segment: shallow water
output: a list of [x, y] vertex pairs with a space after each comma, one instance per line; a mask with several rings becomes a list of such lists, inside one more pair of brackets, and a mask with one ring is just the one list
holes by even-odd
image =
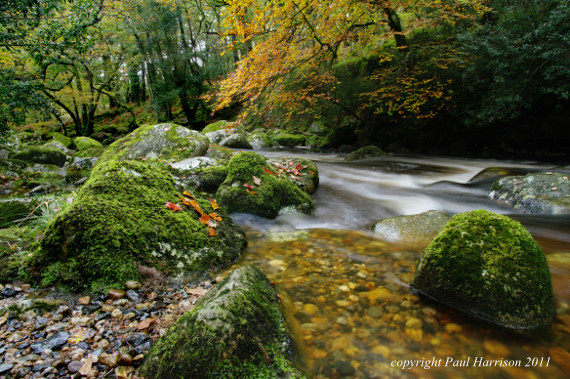
[[[322, 154], [301, 154], [317, 162], [321, 182], [313, 198], [317, 209], [312, 216], [284, 215], [272, 221], [251, 216], [234, 215], [234, 220], [244, 226], [248, 233], [249, 246], [238, 264], [255, 263], [276, 283], [287, 324], [296, 343], [295, 363], [314, 378], [360, 378], [407, 377], [462, 378], [564, 378], [570, 370], [570, 217], [533, 217], [517, 214], [486, 199], [491, 182], [468, 183], [471, 178], [487, 167], [550, 169], [553, 165], [528, 162], [507, 162], [453, 159], [438, 157], [389, 157], [344, 164], [341, 156]], [[505, 331], [458, 313], [425, 299], [421, 299], [408, 288], [423, 248], [392, 244], [375, 238], [368, 230], [375, 221], [383, 218], [435, 209], [456, 213], [481, 208], [510, 215], [524, 224], [543, 247], [551, 267], [558, 315], [547, 332], [524, 336]], [[294, 154], [290, 152], [269, 151], [262, 154], [272, 157]], [[413, 363], [414, 369], [401, 367]]]

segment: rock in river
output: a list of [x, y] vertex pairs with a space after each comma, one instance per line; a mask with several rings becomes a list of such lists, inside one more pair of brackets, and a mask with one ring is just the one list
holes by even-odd
[[494, 183], [489, 194], [489, 198], [496, 200], [501, 203], [505, 203], [515, 209], [527, 214], [544, 214], [542, 215], [570, 214], [570, 183], [568, 174], [558, 173], [546, 172], [544, 173], [533, 173], [522, 176], [511, 176], [500, 179]]
[[412, 281], [412, 287], [433, 298], [467, 313], [505, 327], [515, 329], [534, 329], [547, 326], [554, 314], [553, 290], [549, 267], [544, 254], [539, 246], [525, 228], [517, 222], [506, 217], [484, 210], [477, 210], [454, 216], [440, 233], [424, 251]]
[[387, 241], [407, 244], [424, 247], [427, 246], [451, 218], [447, 213], [441, 211], [432, 210], [419, 214], [394, 217], [381, 220], [377, 222], [372, 226], [372, 230], [376, 236]]
[[228, 174], [225, 180], [219, 187], [216, 195], [221, 204], [231, 212], [249, 213], [268, 218], [276, 218], [282, 209], [288, 207], [304, 213], [311, 213], [314, 207], [311, 197], [294, 184], [289, 173], [280, 174], [263, 156], [253, 152], [243, 152], [233, 156], [228, 165]]

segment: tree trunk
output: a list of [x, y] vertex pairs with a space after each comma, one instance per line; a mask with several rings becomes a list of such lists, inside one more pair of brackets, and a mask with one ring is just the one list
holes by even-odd
[[396, 11], [390, 8], [383, 8], [384, 12], [387, 17], [388, 24], [392, 31], [393, 32], [396, 44], [397, 47], [405, 51], [408, 51], [408, 46], [406, 36], [404, 35], [399, 16]]

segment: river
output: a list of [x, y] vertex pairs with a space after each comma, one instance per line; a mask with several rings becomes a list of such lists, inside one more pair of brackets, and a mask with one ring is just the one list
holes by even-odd
[[[487, 168], [500, 167], [500, 172], [548, 171], [556, 165], [535, 162], [482, 160], [427, 156], [390, 156], [345, 163], [342, 155], [309, 153], [305, 151], [268, 150], [258, 152], [268, 157], [301, 156], [317, 162], [320, 184], [313, 196], [316, 211], [311, 215], [287, 214], [272, 220], [237, 213], [233, 217], [248, 233], [249, 246], [236, 266], [252, 262], [259, 266], [276, 285], [287, 325], [295, 343], [294, 362], [311, 378], [393, 378], [405, 377], [450, 378], [565, 378], [570, 369], [570, 216], [540, 217], [516, 214], [486, 198], [493, 180], [487, 176], [474, 177]], [[371, 224], [383, 218], [439, 210], [454, 214], [474, 209], [485, 209], [510, 216], [523, 223], [542, 247], [548, 259], [553, 279], [557, 315], [548, 331], [530, 335], [522, 335], [500, 329], [419, 297], [408, 288], [423, 247], [412, 247], [378, 239], [370, 231]]]

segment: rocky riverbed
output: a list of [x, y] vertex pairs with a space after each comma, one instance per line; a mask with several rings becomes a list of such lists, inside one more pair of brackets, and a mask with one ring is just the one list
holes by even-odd
[[216, 283], [214, 279], [195, 286], [176, 285], [155, 287], [144, 286], [137, 282], [126, 282], [126, 290], [113, 290], [101, 295], [73, 295], [31, 288], [25, 284], [0, 286], [0, 309], [8, 311], [0, 315], [0, 378], [77, 378], [82, 377], [137, 378], [137, 369], [153, 342], [163, 335], [179, 316], [192, 309], [195, 303]]

